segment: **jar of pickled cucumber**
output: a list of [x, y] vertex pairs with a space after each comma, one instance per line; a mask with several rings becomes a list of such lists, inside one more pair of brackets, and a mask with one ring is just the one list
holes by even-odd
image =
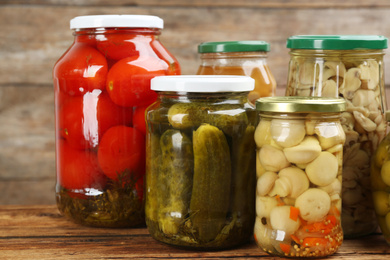
[[158, 38], [163, 27], [163, 21], [159, 17], [142, 15], [100, 15], [96, 16], [80, 16], [71, 20], [70, 25], [73, 30], [74, 42], [57, 62], [53, 70], [55, 102], [56, 152], [57, 180], [56, 185], [57, 206], [62, 213], [75, 222], [90, 226], [103, 227], [131, 227], [145, 224], [143, 192], [145, 169], [145, 140], [146, 124], [144, 116], [146, 107], [157, 99], [157, 93], [150, 89], [150, 79], [156, 76], [175, 74], [180, 74], [180, 68], [174, 57], [163, 47]]
[[291, 48], [289, 69], [286, 96], [310, 96], [341, 97], [346, 100], [347, 108], [341, 118], [341, 123], [346, 136], [346, 141], [344, 147], [342, 224], [345, 238], [362, 236], [374, 232], [377, 228], [377, 224], [372, 203], [370, 185], [370, 160], [379, 143], [386, 134], [387, 126], [384, 114], [386, 107], [386, 100], [384, 88], [384, 72], [383, 61], [384, 51], [387, 47], [387, 38], [380, 36], [368, 36], [319, 35], [315, 36], [292, 36], [287, 41], [287, 47]]
[[158, 100], [147, 109], [146, 192], [146, 202], [145, 211], [147, 227], [152, 237], [161, 242], [182, 247], [209, 250], [228, 248], [248, 242], [252, 238], [255, 212], [254, 196], [255, 182], [255, 151], [254, 134], [256, 122], [256, 112], [248, 102], [247, 95], [254, 88], [254, 81], [251, 77], [237, 76], [211, 76], [189, 75], [183, 76], [155, 77], [152, 81], [152, 89], [158, 92]]
[[196, 74], [203, 75], [242, 75], [252, 77], [255, 81], [255, 85], [254, 90], [250, 91], [248, 95], [248, 100], [254, 105], [256, 100], [261, 97], [274, 96], [276, 89], [276, 82], [267, 62], [267, 54], [270, 50], [270, 44], [264, 41], [229, 41], [225, 42], [207, 42], [203, 43], [198, 46], [198, 51], [200, 54], [201, 63]]
[[[372, 159], [371, 164], [371, 181], [372, 195], [374, 204], [374, 208], [380, 228], [387, 243], [390, 245], [390, 134], [388, 134], [382, 141], [379, 145]], [[390, 120], [390, 111], [386, 111], [386, 117], [388, 123]]]
[[257, 150], [256, 174], [257, 178], [256, 199], [256, 218], [254, 230], [255, 240], [261, 249], [270, 254], [285, 257], [321, 257], [333, 254], [341, 246], [343, 239], [343, 233], [340, 220], [342, 203], [341, 194], [342, 180], [343, 146], [346, 138], [340, 122], [341, 113], [345, 110], [345, 101], [341, 99], [317, 97], [267, 97], [256, 100], [256, 108], [259, 112], [260, 121], [255, 131], [255, 139]]

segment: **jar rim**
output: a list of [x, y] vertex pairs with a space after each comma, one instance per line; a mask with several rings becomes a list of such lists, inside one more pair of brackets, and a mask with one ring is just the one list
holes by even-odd
[[117, 27], [138, 28], [154, 28], [163, 29], [163, 21], [160, 17], [149, 15], [87, 15], [85, 16], [79, 16], [71, 19], [70, 24], [70, 29], [75, 29], [98, 28], [113, 28]]
[[262, 41], [223, 41], [219, 42], [204, 42], [198, 45], [198, 53], [209, 53], [232, 52], [259, 52], [257, 51], [265, 52], [269, 52], [270, 50], [270, 45], [268, 42]]
[[255, 83], [254, 79], [248, 76], [215, 75], [180, 75], [176, 76], [160, 76], [154, 77], [151, 81], [151, 89], [157, 91], [185, 92], [200, 93], [232, 92], [248, 92], [254, 89], [254, 85]]
[[341, 50], [370, 49], [385, 49], [389, 46], [387, 44], [388, 40], [386, 37], [377, 35], [296, 35], [288, 38], [286, 44], [287, 48], [294, 49], [308, 49]]
[[346, 101], [342, 98], [315, 97], [291, 96], [286, 96], [284, 97], [267, 97], [259, 98], [256, 102], [256, 110], [263, 112], [272, 112], [291, 113], [295, 112], [310, 113], [327, 113], [342, 112], [346, 110]]

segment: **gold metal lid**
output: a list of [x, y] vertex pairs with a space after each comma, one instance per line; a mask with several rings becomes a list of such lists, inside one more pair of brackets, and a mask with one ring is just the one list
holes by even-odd
[[284, 97], [269, 97], [259, 98], [256, 102], [256, 109], [261, 112], [276, 112], [293, 113], [291, 112], [307, 113], [320, 112], [318, 113], [331, 112], [342, 112], [346, 110], [346, 101], [342, 98], [315, 97], [289, 96]]
[[385, 111], [385, 115], [387, 123], [388, 122], [390, 122], [390, 110], [386, 110], [388, 111]]

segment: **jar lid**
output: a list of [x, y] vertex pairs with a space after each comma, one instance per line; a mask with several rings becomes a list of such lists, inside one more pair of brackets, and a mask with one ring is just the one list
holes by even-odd
[[336, 50], [343, 50], [366, 49], [386, 49], [388, 40], [385, 36], [371, 35], [298, 35], [287, 38], [287, 48], [294, 49], [313, 49]]
[[89, 15], [87, 16], [80, 16], [73, 18], [70, 22], [70, 29], [100, 28], [119, 27], [142, 28], [156, 28], [163, 29], [163, 20], [157, 16], [145, 15]]
[[291, 96], [285, 97], [269, 97], [259, 98], [256, 102], [256, 110], [263, 112], [274, 112], [289, 113], [294, 112], [309, 113], [313, 113], [317, 112], [321, 113], [328, 112], [342, 112], [346, 110], [346, 101], [342, 98], [313, 97]]
[[254, 52], [259, 51], [266, 52], [270, 51], [270, 44], [264, 41], [225, 41], [223, 42], [205, 42], [198, 45], [198, 52], [201, 53], [209, 53], [230, 52]]
[[151, 81], [151, 89], [157, 91], [187, 92], [200, 93], [227, 92], [245, 92], [250, 91], [254, 89], [254, 79], [250, 77], [246, 76], [239, 76], [217, 75], [181, 75], [179, 76], [162, 76], [154, 77]]

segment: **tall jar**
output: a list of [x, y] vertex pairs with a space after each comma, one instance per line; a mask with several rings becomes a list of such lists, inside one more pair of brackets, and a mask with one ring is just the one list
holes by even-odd
[[290, 54], [290, 60], [286, 96], [309, 96], [342, 97], [347, 101], [347, 107], [346, 112], [342, 113], [341, 121], [346, 137], [344, 148], [343, 189], [342, 196], [343, 200], [342, 223], [345, 237], [356, 237], [368, 234], [376, 230], [377, 224], [373, 208], [370, 186], [370, 160], [379, 144], [386, 134], [387, 126], [384, 114], [386, 107], [386, 100], [384, 88], [384, 71], [383, 62], [384, 50], [387, 46], [387, 38], [380, 36], [323, 36], [292, 36], [287, 41], [287, 47], [291, 49]]
[[57, 176], [56, 189], [57, 206], [62, 213], [75, 222], [85, 225], [99, 227], [131, 227], [145, 224], [144, 211], [143, 192], [145, 169], [145, 139], [146, 125], [144, 117], [145, 108], [157, 99], [157, 93], [150, 89], [150, 81], [154, 76], [180, 74], [180, 68], [176, 60], [159, 42], [159, 36], [164, 23], [159, 17], [139, 15], [100, 15], [98, 16], [80, 16], [71, 20], [70, 26], [73, 31], [74, 41], [70, 47], [56, 63], [53, 70], [55, 101], [56, 165]]
[[254, 85], [254, 80], [249, 77], [237, 76], [195, 76], [184, 76], [157, 77], [152, 80], [152, 89], [158, 91], [158, 100], [148, 108], [146, 117], [148, 125], [147, 133], [146, 186], [146, 221], [149, 232], [154, 239], [172, 245], [195, 249], [214, 250], [232, 247], [248, 242], [252, 235], [255, 213], [254, 195], [255, 183], [255, 144], [253, 139], [256, 121], [255, 111], [248, 102], [247, 95]]
[[257, 158], [256, 218], [254, 230], [255, 240], [261, 249], [270, 254], [285, 257], [324, 257], [332, 254], [341, 246], [343, 239], [343, 233], [340, 219], [342, 202], [341, 195], [342, 179], [343, 147], [345, 136], [340, 121], [340, 115], [345, 109], [345, 101], [341, 99], [314, 97], [270, 97], [259, 99], [256, 103], [256, 108], [259, 112], [260, 120], [255, 132], [255, 140], [257, 148]]
[[[390, 134], [388, 134], [382, 141], [379, 145], [371, 161], [371, 183], [374, 207], [378, 222], [383, 235], [388, 245], [390, 245]], [[386, 111], [386, 119], [388, 123], [390, 120], [390, 111]]]
[[276, 89], [276, 82], [267, 62], [267, 54], [270, 50], [270, 44], [264, 41], [229, 41], [225, 42], [207, 42], [203, 43], [198, 46], [198, 51], [200, 54], [201, 63], [197, 72], [198, 75], [242, 75], [252, 77], [255, 81], [255, 85], [254, 90], [250, 91], [248, 95], [249, 102], [254, 105], [256, 100], [261, 97], [274, 96]]

